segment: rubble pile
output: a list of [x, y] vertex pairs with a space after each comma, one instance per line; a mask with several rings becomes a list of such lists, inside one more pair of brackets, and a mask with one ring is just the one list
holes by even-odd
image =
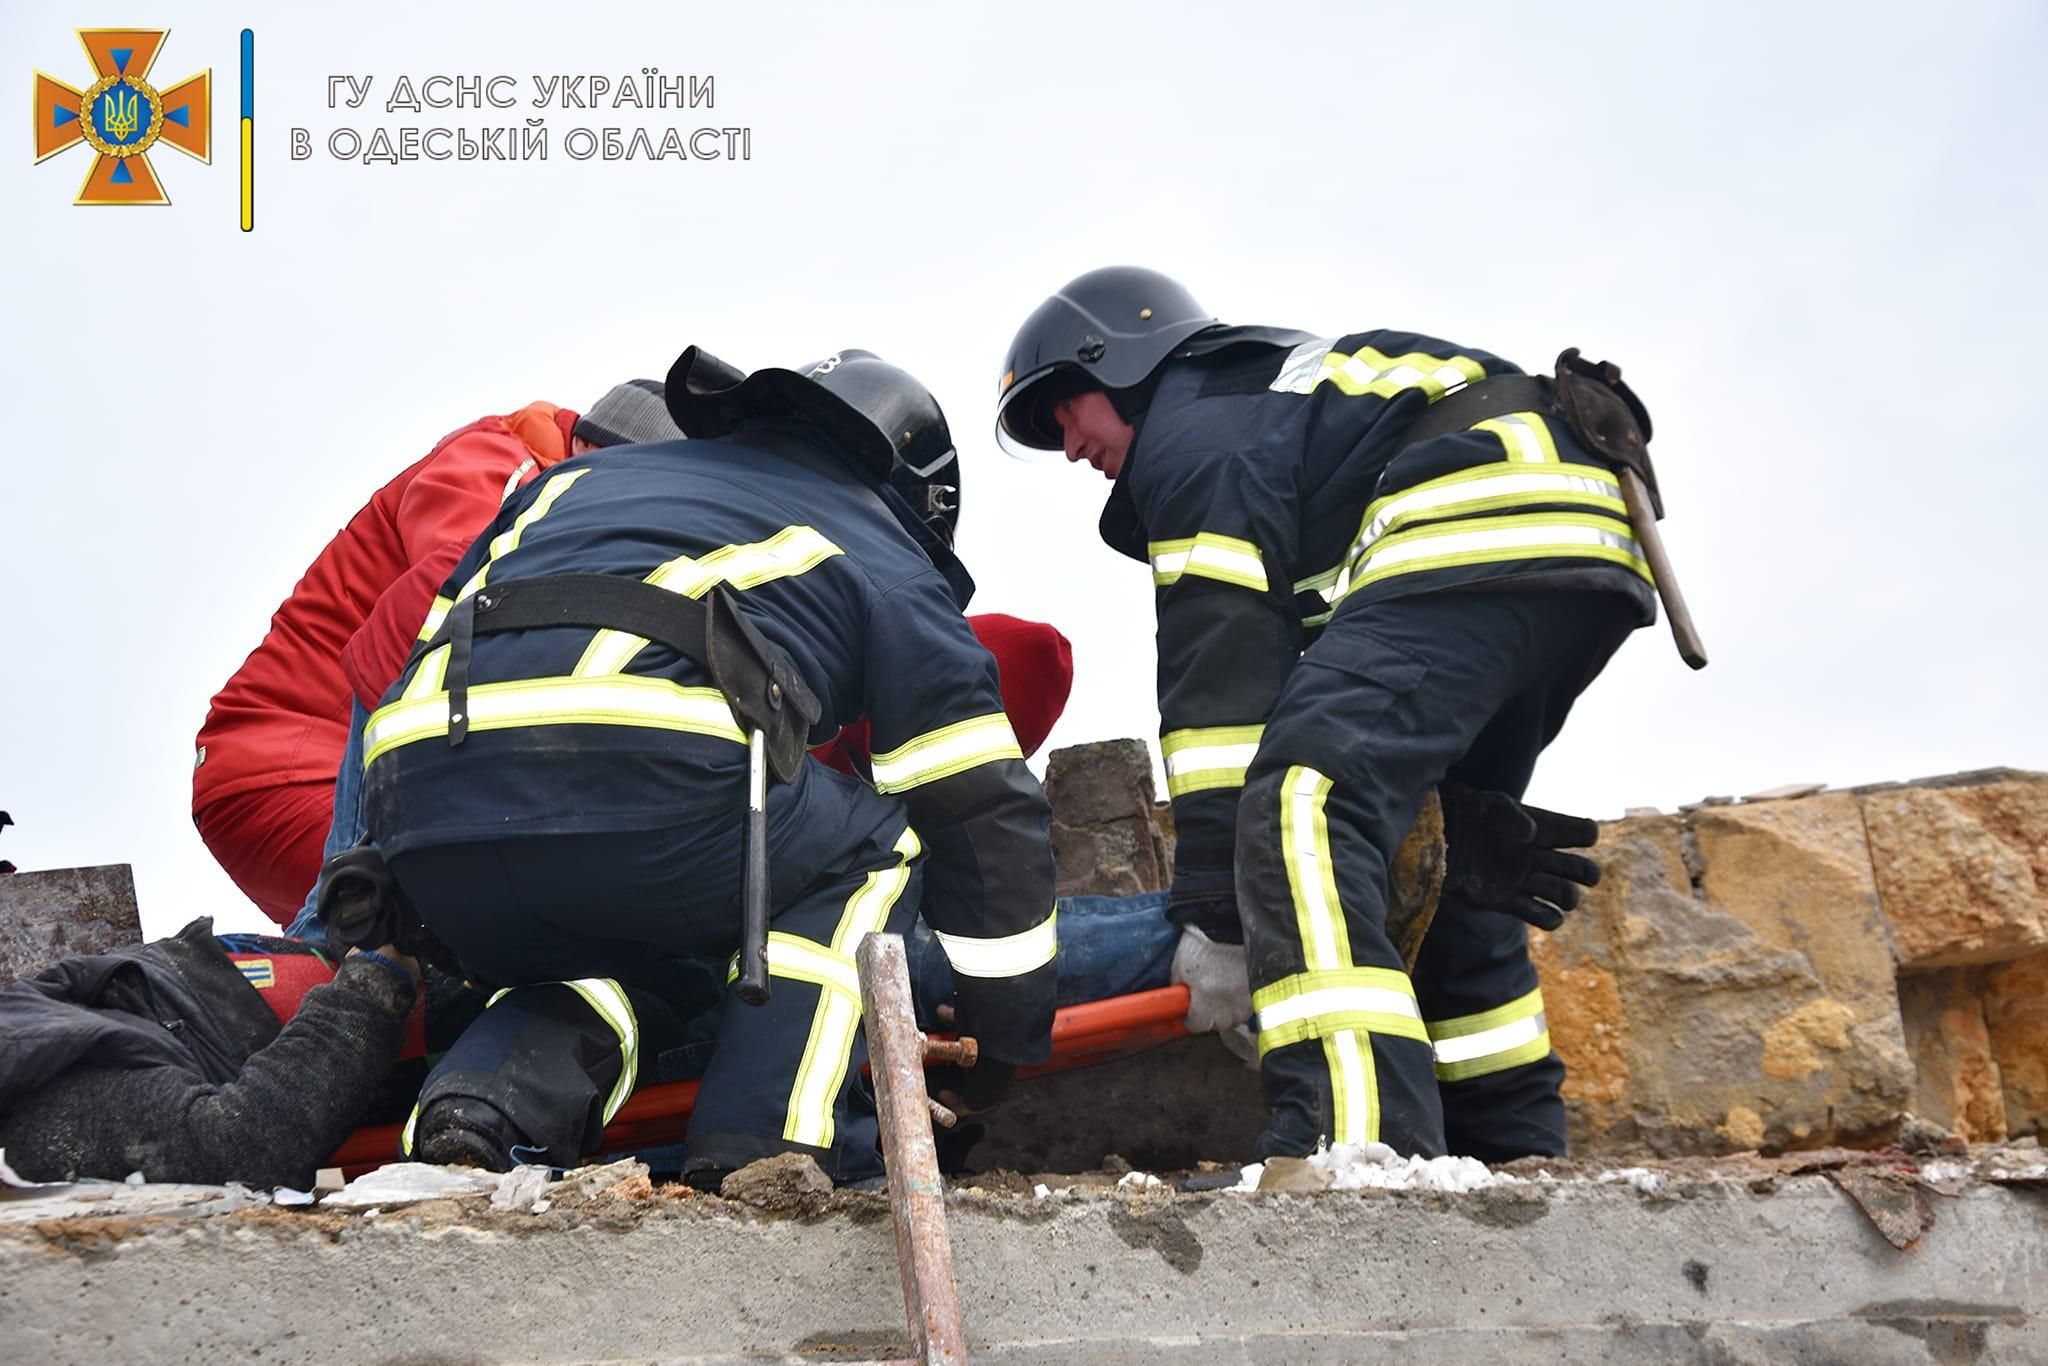
[[[1570, 1070], [1565, 1090], [1575, 1153], [1619, 1159], [1887, 1143], [1907, 1111], [1976, 1143], [2040, 1133], [2048, 1122], [2048, 775], [2000, 769], [1838, 792], [1807, 784], [1743, 799], [1712, 799], [1675, 814], [1640, 810], [1602, 825], [1603, 881], [1558, 933], [1531, 935], [1553, 1043]], [[1056, 751], [1048, 775], [1062, 893], [1125, 893], [1162, 886], [1171, 861], [1171, 823], [1154, 797], [1149, 754], [1140, 742], [1120, 741]], [[1124, 1107], [1167, 1106], [1156, 1126], [1164, 1136], [1179, 1123], [1212, 1127], [1172, 1101], [1193, 1087], [1163, 1085]], [[1177, 1047], [1187, 1067], [1219, 1071], [1200, 1040]], [[1088, 1074], [1094, 1095], [1119, 1085], [1099, 1068]], [[1062, 1152], [1036, 1154], [1055, 1167], [1077, 1159]], [[1225, 1074], [1213, 1084], [1244, 1088]]]

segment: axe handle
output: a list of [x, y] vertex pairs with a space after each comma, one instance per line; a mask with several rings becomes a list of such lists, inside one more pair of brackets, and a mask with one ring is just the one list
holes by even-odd
[[1694, 670], [1703, 669], [1708, 661], [1706, 650], [1688, 610], [1661, 538], [1648, 490], [1639, 474], [1624, 466], [1619, 473], [1625, 503], [1639, 544], [1650, 567], [1681, 658]]
[[769, 914], [769, 879], [765, 801], [766, 781], [766, 739], [758, 727], [750, 734], [748, 795], [742, 869], [742, 930], [736, 995], [750, 1006], [766, 1005], [772, 993], [767, 958]]

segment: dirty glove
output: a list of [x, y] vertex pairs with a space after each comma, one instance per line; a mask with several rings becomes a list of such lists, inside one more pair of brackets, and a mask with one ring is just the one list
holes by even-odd
[[1171, 965], [1170, 981], [1189, 987], [1189, 1007], [1183, 1023], [1191, 1034], [1216, 1032], [1230, 1051], [1249, 1062], [1256, 1062], [1256, 1047], [1248, 1025], [1252, 1012], [1246, 953], [1243, 944], [1218, 944], [1193, 924], [1184, 928]]
[[1599, 834], [1597, 822], [1528, 806], [1503, 793], [1444, 783], [1438, 787], [1443, 806], [1447, 858], [1444, 891], [1471, 907], [1511, 915], [1547, 932], [1561, 927], [1565, 913], [1578, 906], [1582, 889], [1598, 885], [1601, 867], [1592, 859], [1560, 851], [1594, 846]]

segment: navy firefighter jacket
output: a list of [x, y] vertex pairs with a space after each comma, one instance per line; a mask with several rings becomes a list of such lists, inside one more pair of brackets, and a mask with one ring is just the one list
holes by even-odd
[[1487, 376], [1523, 373], [1507, 360], [1416, 334], [1376, 330], [1288, 346], [1247, 342], [1167, 364], [1102, 518], [1102, 536], [1114, 549], [1151, 564], [1155, 586], [1162, 749], [1178, 837], [1176, 872], [1227, 870], [1232, 864], [1237, 798], [1274, 704], [1293, 666], [1340, 604], [1459, 589], [1579, 589], [1620, 592], [1637, 601], [1646, 625], [1655, 618], [1654, 584], [1628, 521], [1615, 471], [1590, 455], [1554, 413], [1517, 411], [1401, 448], [1402, 431], [1436, 399]]
[[[430, 640], [448, 606], [488, 584], [567, 573], [624, 574], [694, 598], [722, 582], [748, 620], [786, 654], [823, 704], [808, 743], [820, 744], [863, 715], [871, 722], [874, 787], [901, 800], [926, 853], [924, 910], [954, 965], [962, 1023], [996, 1059], [1027, 1064], [1047, 1057], [1054, 992], [1053, 874], [1047, 801], [1025, 764], [1002, 705], [994, 661], [972, 633], [953, 588], [882, 498], [847, 468], [821, 434], [797, 422], [750, 421], [725, 438], [609, 448], [558, 465], [511, 497], [454, 570], [421, 637]], [[469, 732], [459, 748], [449, 743], [448, 645], [416, 653], [365, 729], [366, 795], [384, 853], [524, 834], [613, 832], [739, 817], [747, 768], [746, 742], [727, 702], [698, 662], [624, 631], [555, 626], [475, 637], [469, 672]]]

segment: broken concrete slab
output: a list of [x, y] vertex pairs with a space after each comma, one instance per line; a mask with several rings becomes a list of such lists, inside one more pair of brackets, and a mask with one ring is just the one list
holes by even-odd
[[131, 866], [123, 864], [13, 873], [0, 878], [0, 985], [29, 976], [65, 955], [100, 953], [141, 942], [139, 913]]
[[[1400, 1352], [1405, 1360], [1842, 1360], [1892, 1362], [2035, 1360], [2048, 1353], [2048, 1261], [2040, 1253], [2048, 1194], [1990, 1179], [1991, 1165], [2039, 1159], [2039, 1149], [1950, 1162], [1915, 1251], [1899, 1252], [1827, 1176], [1753, 1158], [1672, 1164], [1624, 1181], [1561, 1165], [1550, 1182], [1522, 1163], [1520, 1183], [1461, 1193], [1380, 1190], [1188, 1195], [1090, 1187], [1043, 1197], [954, 1190], [947, 1208], [975, 1359], [1005, 1362], [1338, 1362]], [[260, 1209], [204, 1214], [129, 1211], [116, 1197], [92, 1212], [21, 1220], [0, 1205], [0, 1327], [23, 1358], [57, 1363], [131, 1359], [213, 1361], [260, 1353], [265, 1360], [811, 1360], [900, 1355], [906, 1348], [884, 1197], [838, 1194], [815, 1216], [779, 1217], [643, 1179], [559, 1197], [540, 1215], [445, 1201], [380, 1212]]]

